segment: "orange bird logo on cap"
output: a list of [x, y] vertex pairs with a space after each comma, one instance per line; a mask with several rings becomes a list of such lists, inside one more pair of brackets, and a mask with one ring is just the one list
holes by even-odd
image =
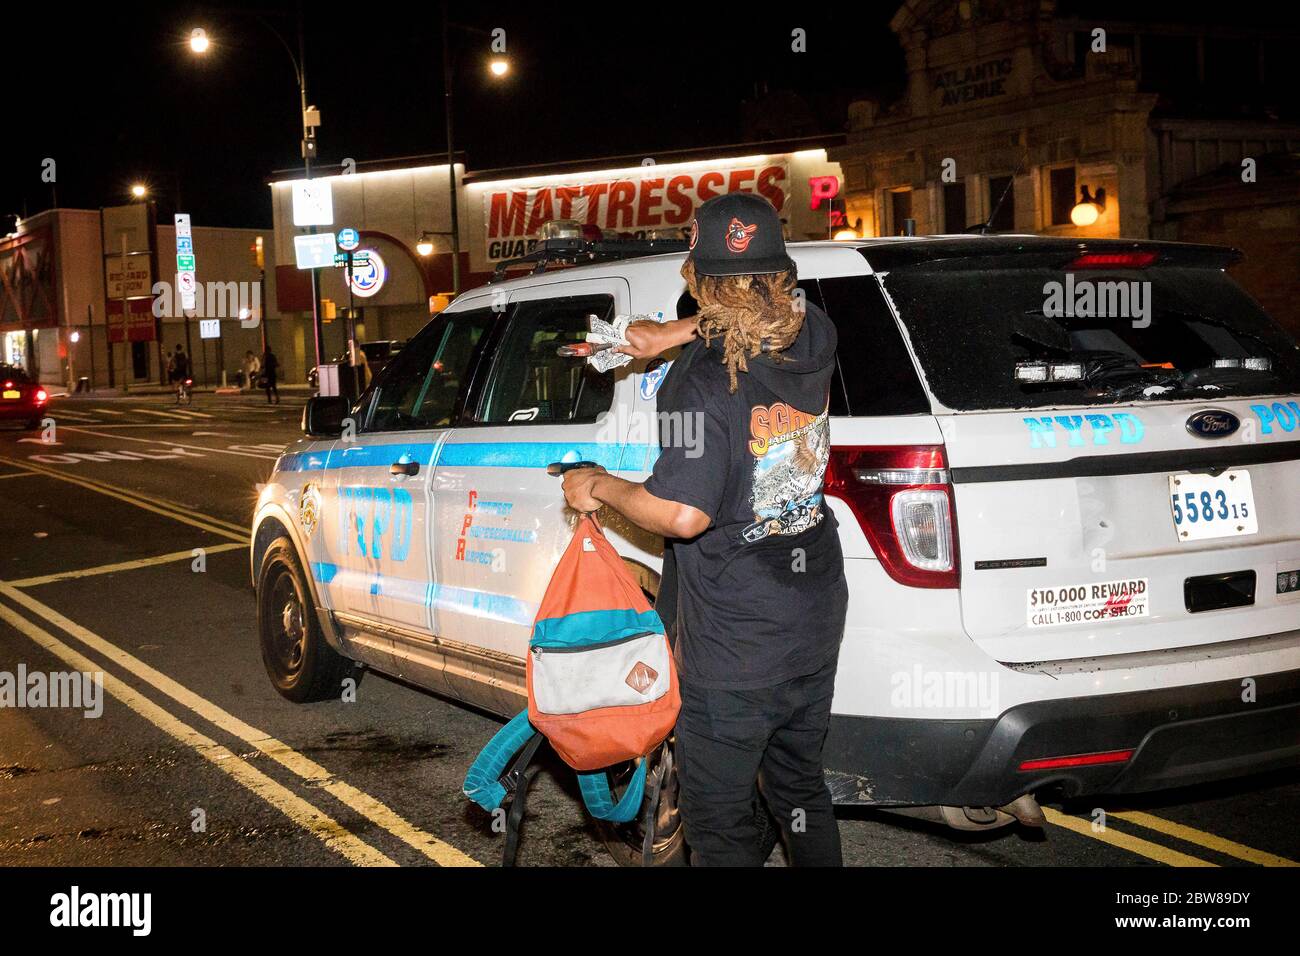
[[734, 216], [728, 224], [726, 245], [729, 250], [736, 253], [744, 253], [758, 228], [757, 224], [746, 225]]

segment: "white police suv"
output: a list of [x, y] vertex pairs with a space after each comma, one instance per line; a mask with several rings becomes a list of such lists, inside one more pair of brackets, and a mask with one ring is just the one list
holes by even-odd
[[[838, 516], [851, 595], [826, 754], [828, 782], [837, 803], [899, 807], [970, 829], [1041, 819], [1034, 795], [1139, 792], [1297, 765], [1300, 747], [1300, 348], [1223, 271], [1238, 257], [1234, 250], [1181, 244], [1010, 236], [956, 236], [791, 244], [802, 290], [837, 323], [839, 343], [826, 493]], [[643, 480], [657, 455], [654, 407], [662, 370], [639, 362], [604, 376], [556, 347], [584, 340], [590, 316], [693, 313], [679, 271], [684, 253], [626, 256], [568, 247], [568, 257], [604, 260], [549, 271], [544, 242], [534, 274], [467, 292], [409, 342], [353, 408], [340, 398], [313, 398], [303, 414], [306, 437], [282, 454], [255, 508], [251, 552], [264, 661], [277, 690], [294, 702], [331, 698], [358, 664], [508, 716], [525, 706], [524, 655], [538, 602], [569, 536], [572, 517], [548, 463], [590, 459], [631, 480]], [[663, 543], [614, 517], [607, 532], [647, 591], [655, 592]], [[681, 858], [672, 786], [658, 793], [656, 861]], [[608, 839], [620, 859], [640, 858], [636, 828]]]

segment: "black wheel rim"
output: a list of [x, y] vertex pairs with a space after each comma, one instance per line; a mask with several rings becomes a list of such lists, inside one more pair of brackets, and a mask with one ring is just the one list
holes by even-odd
[[296, 580], [289, 568], [280, 564], [276, 569], [266, 591], [267, 599], [263, 609], [263, 622], [268, 658], [282, 679], [290, 682], [301, 672], [305, 656], [308, 627], [304, 602]]

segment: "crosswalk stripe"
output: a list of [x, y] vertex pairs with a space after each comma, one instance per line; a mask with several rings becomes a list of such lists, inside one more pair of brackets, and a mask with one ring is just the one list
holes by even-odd
[[174, 420], [179, 419], [184, 420], [185, 416], [169, 411], [164, 411], [140, 408], [134, 408], [133, 411], [163, 417]]
[[211, 414], [195, 411], [190, 409], [176, 409], [174, 413], [179, 415], [186, 416], [204, 418], [209, 419], [213, 417]]
[[125, 413], [119, 410], [95, 407], [88, 410], [98, 412], [105, 414], [123, 416]]

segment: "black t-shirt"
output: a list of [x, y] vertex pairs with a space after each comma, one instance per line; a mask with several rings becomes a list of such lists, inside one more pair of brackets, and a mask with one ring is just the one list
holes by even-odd
[[807, 368], [825, 360], [827, 328], [831, 363], [834, 355], [834, 328], [819, 311], [815, 354], [804, 344], [804, 380], [786, 394], [801, 394], [812, 408], [797, 408], [777, 393], [791, 373], [750, 360], [751, 372], [739, 372], [737, 392], [729, 393], [729, 378], [719, 352], [698, 341], [687, 346], [670, 371], [659, 394], [661, 453], [645, 486], [652, 495], [693, 506], [713, 519], [708, 529], [696, 538], [671, 542], [671, 556], [667, 603], [676, 608], [676, 652], [683, 677], [700, 686], [739, 689], [769, 686], [817, 671], [839, 650], [848, 595], [836, 522], [821, 493], [829, 446], [826, 384], [830, 373]]

